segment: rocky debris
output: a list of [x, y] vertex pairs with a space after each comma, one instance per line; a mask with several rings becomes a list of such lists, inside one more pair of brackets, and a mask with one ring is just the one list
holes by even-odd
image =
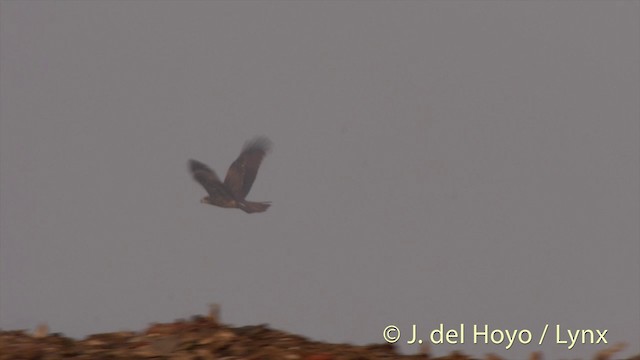
[[[468, 360], [472, 358], [456, 351], [447, 356], [436, 358], [430, 357], [427, 347], [423, 347], [418, 355], [399, 355], [391, 344], [381, 344], [362, 346], [343, 344], [331, 344], [313, 341], [306, 338], [270, 328], [266, 325], [234, 327], [219, 323], [218, 308], [212, 308], [208, 317], [195, 316], [188, 320], [178, 320], [172, 323], [153, 324], [141, 332], [126, 331], [91, 335], [82, 340], [75, 340], [56, 333], [50, 334], [47, 325], [40, 325], [33, 334], [23, 331], [0, 331], [0, 360], [17, 359], [32, 360], [79, 359], [150, 359], [202, 360], [341, 360], [396, 359]], [[605, 360], [622, 349], [622, 345], [615, 345], [596, 354], [595, 360]], [[484, 358], [490, 360], [501, 360], [497, 355], [489, 354]], [[533, 353], [531, 359], [541, 359], [541, 353]], [[639, 360], [640, 356], [633, 358]]]

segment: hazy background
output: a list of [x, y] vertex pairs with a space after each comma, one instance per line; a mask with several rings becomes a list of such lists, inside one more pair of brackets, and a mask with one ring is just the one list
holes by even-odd
[[[426, 332], [444, 322], [446, 327], [487, 323], [493, 329], [528, 329], [535, 335], [532, 344], [511, 348], [470, 344], [431, 347], [437, 355], [458, 348], [479, 357], [490, 351], [512, 358], [525, 358], [530, 351], [543, 350], [548, 359], [589, 357], [604, 345], [555, 345], [552, 332], [541, 347], [536, 341], [546, 323], [572, 329], [608, 329], [608, 343], [631, 342], [624, 356], [640, 352], [640, 22], [638, 1], [486, 1], [364, 2], [2, 1], [0, 7], [0, 328], [33, 328], [41, 321], [70, 336], [125, 329], [140, 330], [149, 324], [207, 312], [207, 303], [221, 303], [223, 321], [241, 326], [263, 323], [320, 340], [358, 343], [382, 342], [383, 327], [398, 324], [408, 337], [412, 323]], [[276, 144], [264, 163], [248, 199], [274, 201], [267, 213], [251, 215], [198, 203], [205, 191], [189, 177], [186, 167], [189, 157], [209, 163], [222, 177], [246, 140], [264, 133]], [[404, 344], [401, 350], [414, 354], [419, 348]]]

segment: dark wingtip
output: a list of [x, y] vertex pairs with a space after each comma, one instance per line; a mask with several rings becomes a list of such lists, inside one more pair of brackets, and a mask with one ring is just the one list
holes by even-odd
[[208, 166], [203, 163], [193, 159], [189, 159], [188, 163], [189, 167], [189, 171], [193, 173], [199, 170], [207, 170], [208, 168]]
[[261, 151], [266, 153], [270, 151], [272, 147], [272, 143], [270, 139], [265, 136], [258, 136], [246, 142], [245, 143], [242, 151]]

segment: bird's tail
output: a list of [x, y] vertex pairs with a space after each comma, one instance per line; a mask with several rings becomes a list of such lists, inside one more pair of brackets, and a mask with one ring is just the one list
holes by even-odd
[[263, 212], [267, 210], [270, 206], [270, 202], [255, 202], [243, 201], [238, 204], [240, 204], [239, 208], [247, 213]]

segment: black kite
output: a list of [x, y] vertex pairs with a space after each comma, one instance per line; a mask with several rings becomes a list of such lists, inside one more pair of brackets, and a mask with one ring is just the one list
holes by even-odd
[[267, 152], [270, 150], [271, 144], [270, 140], [265, 137], [256, 137], [253, 140], [246, 142], [239, 157], [232, 163], [226, 175], [224, 182], [221, 182], [213, 170], [205, 164], [195, 160], [189, 160], [189, 168], [192, 175], [195, 180], [202, 185], [209, 195], [201, 199], [200, 202], [225, 208], [238, 208], [248, 213], [263, 212], [270, 206], [270, 202], [252, 202], [245, 200], [256, 177], [260, 165]]

